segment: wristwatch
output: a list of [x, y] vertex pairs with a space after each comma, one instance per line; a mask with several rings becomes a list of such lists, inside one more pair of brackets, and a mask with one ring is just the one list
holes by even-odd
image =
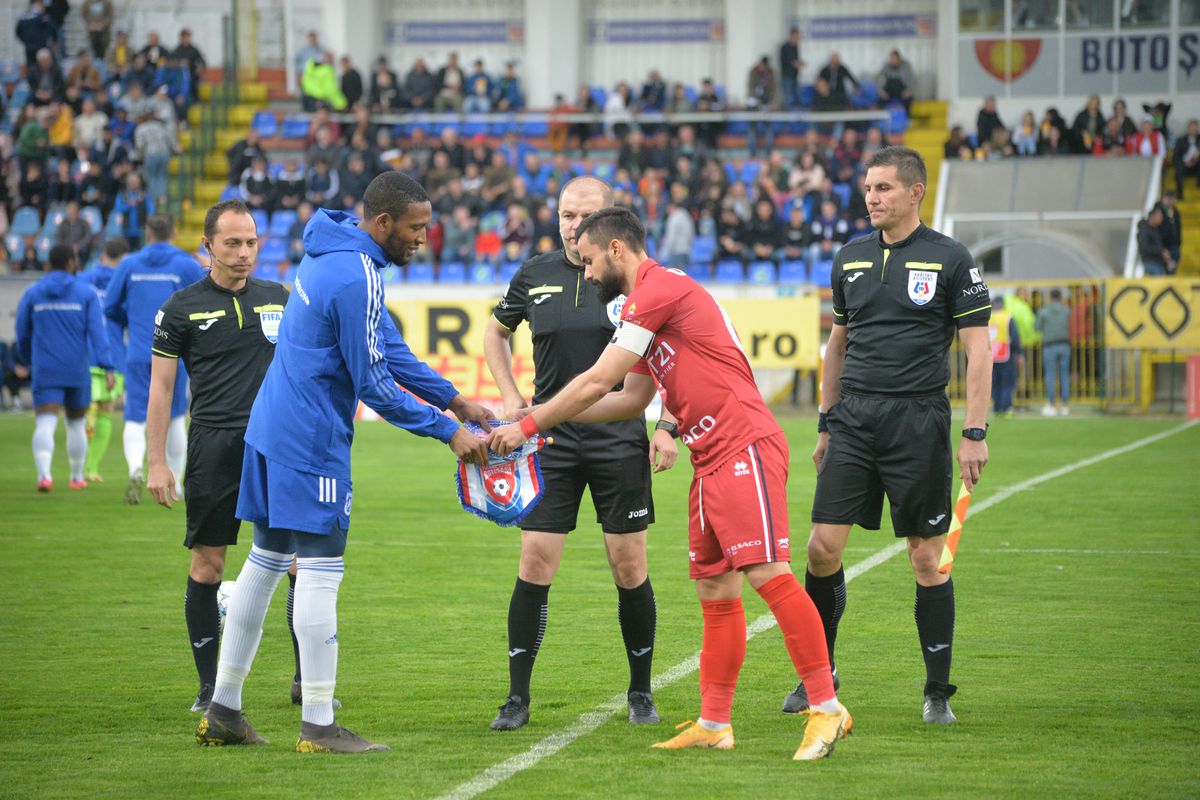
[[985, 441], [987, 432], [989, 426], [985, 425], [985, 428], [964, 428], [962, 431], [962, 437], [974, 441]]
[[679, 436], [677, 425], [678, 424], [661, 419], [656, 423], [655, 430], [663, 430], [668, 432], [672, 438], [678, 438]]

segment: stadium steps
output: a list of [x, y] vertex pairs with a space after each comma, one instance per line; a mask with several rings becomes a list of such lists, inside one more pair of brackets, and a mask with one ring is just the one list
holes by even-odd
[[914, 101], [910, 114], [911, 126], [905, 134], [905, 144], [920, 152], [926, 163], [928, 175], [926, 199], [922, 204], [920, 218], [928, 225], [932, 224], [936, 206], [939, 172], [944, 153], [943, 146], [948, 134], [948, 104], [943, 101]]

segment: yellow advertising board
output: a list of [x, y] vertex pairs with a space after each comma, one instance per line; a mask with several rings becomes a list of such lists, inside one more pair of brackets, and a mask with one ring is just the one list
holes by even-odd
[[[403, 336], [415, 355], [428, 363], [457, 386], [464, 395], [483, 401], [497, 401], [500, 395], [491, 378], [483, 352], [483, 335], [495, 304], [492, 299], [388, 299], [387, 306], [397, 320]], [[814, 369], [819, 365], [820, 330], [818, 297], [809, 295], [765, 299], [723, 299], [721, 303], [737, 330], [751, 364], [755, 368]], [[514, 355], [514, 373], [519, 388], [528, 399], [533, 393], [532, 345], [528, 325], [521, 325], [511, 339]]]
[[1144, 278], [1139, 280], [1113, 279], [1106, 281], [1107, 306], [1106, 311], [1105, 346], [1111, 349], [1155, 349], [1200, 350], [1200, 279], [1172, 278]]

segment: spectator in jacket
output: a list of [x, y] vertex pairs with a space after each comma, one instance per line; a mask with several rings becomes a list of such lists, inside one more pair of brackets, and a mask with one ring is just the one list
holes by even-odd
[[1145, 276], [1162, 276], [1174, 272], [1175, 265], [1172, 257], [1165, 244], [1163, 234], [1163, 211], [1156, 206], [1150, 212], [1147, 217], [1138, 223], [1137, 232], [1137, 244]]
[[1188, 121], [1185, 134], [1178, 137], [1175, 143], [1172, 155], [1177, 190], [1179, 199], [1184, 199], [1184, 182], [1185, 177], [1195, 178], [1200, 186], [1200, 120], [1192, 119]]
[[88, 0], [82, 4], [82, 13], [94, 57], [102, 60], [107, 53], [111, 37], [111, 29], [115, 14], [111, 0]]
[[342, 56], [339, 63], [341, 69], [340, 90], [346, 101], [348, 107], [353, 107], [361, 100], [364, 94], [364, 89], [362, 75], [353, 65], [349, 56]]
[[902, 58], [898, 50], [892, 50], [889, 54], [885, 64], [876, 77], [876, 83], [881, 104], [887, 104], [893, 102], [900, 102], [908, 113], [911, 109], [913, 98], [913, 90], [916, 83], [915, 74], [911, 65], [908, 61]]

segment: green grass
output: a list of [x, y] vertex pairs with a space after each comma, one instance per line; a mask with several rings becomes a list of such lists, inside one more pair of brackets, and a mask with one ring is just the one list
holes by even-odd
[[[623, 689], [627, 675], [616, 619], [616, 597], [597, 529], [589, 522], [573, 535], [551, 595], [550, 624], [534, 678], [533, 721], [521, 731], [501, 735], [486, 728], [506, 689], [505, 618], [518, 555], [517, 535], [466, 515], [453, 500], [452, 457], [446, 448], [375, 423], [361, 426], [355, 453], [354, 525], [339, 603], [341, 721], [394, 747], [394, 752], [366, 757], [306, 757], [292, 752], [299, 716], [288, 700], [292, 651], [277, 596], [245, 694], [248, 714], [271, 747], [206, 751], [193, 743], [195, 678], [182, 616], [186, 564], [182, 510], [124, 506], [119, 434], [103, 466], [110, 482], [81, 493], [65, 491], [65, 452], [60, 425], [54, 494], [33, 493], [29, 416], [0, 417], [0, 797], [436, 797], [567, 727]], [[666, 753], [648, 750], [671, 726], [632, 729], [619, 716], [484, 795], [497, 798], [714, 796], [719, 797], [1179, 797], [1200, 795], [1200, 669], [1200, 578], [1200, 426], [1028, 489], [969, 519], [955, 569], [958, 611], [955, 665], [957, 727], [932, 729], [919, 721], [923, 672], [912, 621], [912, 576], [901, 555], [852, 581], [838, 651], [844, 700], [854, 713], [857, 733], [823, 764], [792, 763], [803, 721], [779, 714], [779, 703], [796, 682], [776, 628], [751, 640], [735, 706], [736, 751]], [[1178, 426], [1179, 420], [1072, 418], [1004, 420], [992, 427], [991, 456], [975, 500], [1064, 465]], [[686, 492], [691, 470], [685, 465], [656, 479], [658, 522], [651, 531], [649, 559], [660, 612], [655, 672], [660, 674], [698, 651], [700, 616], [686, 569]], [[785, 421], [794, 454], [790, 493], [794, 539], [804, 541], [814, 479], [807, 457], [813, 441], [811, 418]], [[666, 724], [693, 718], [699, 707], [694, 673], [655, 694]], [[851, 565], [894, 541], [890, 533], [854, 532], [846, 560]], [[236, 575], [248, 549], [249, 529], [230, 557], [229, 574]], [[746, 592], [748, 618], [767, 613], [760, 599]]]

